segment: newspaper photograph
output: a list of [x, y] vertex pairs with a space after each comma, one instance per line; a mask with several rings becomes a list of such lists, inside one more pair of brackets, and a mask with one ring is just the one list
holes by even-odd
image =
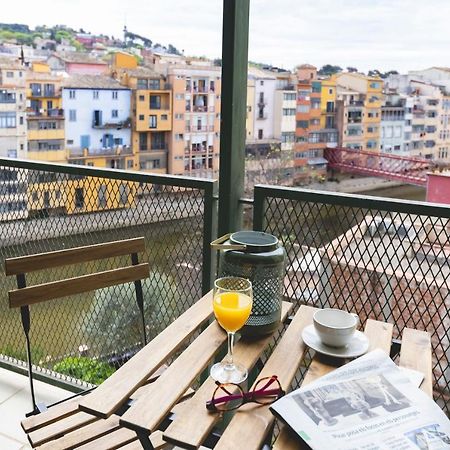
[[304, 387], [293, 392], [274, 403], [271, 408], [275, 415], [282, 418], [312, 449], [354, 449], [377, 450], [450, 449], [450, 422], [436, 403], [418, 388], [417, 374], [409, 377], [408, 371], [400, 370], [386, 354], [379, 349], [363, 356]]

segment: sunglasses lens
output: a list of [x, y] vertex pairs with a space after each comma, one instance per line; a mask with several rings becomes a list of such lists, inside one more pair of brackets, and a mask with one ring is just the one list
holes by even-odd
[[268, 377], [267, 378], [263, 378], [258, 381], [253, 390], [253, 394], [255, 402], [262, 404], [269, 404], [274, 402], [281, 397], [283, 392], [280, 384], [277, 378]]
[[243, 404], [244, 394], [241, 388], [234, 384], [222, 384], [217, 387], [212, 400], [215, 406], [218, 411], [229, 411], [238, 408]]

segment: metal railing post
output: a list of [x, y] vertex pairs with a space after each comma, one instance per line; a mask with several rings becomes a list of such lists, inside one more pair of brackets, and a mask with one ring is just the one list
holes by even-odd
[[242, 222], [242, 205], [238, 202], [244, 192], [245, 152], [245, 129], [248, 55], [249, 7], [250, 0], [224, 0], [223, 5], [222, 72], [221, 121], [219, 195], [218, 234], [222, 235], [240, 229]]

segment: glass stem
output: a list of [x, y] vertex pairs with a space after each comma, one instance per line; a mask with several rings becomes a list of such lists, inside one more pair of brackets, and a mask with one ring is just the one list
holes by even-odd
[[233, 365], [233, 355], [234, 337], [235, 333], [233, 332], [229, 332], [227, 333], [228, 339], [228, 351], [226, 361], [227, 366], [232, 367]]

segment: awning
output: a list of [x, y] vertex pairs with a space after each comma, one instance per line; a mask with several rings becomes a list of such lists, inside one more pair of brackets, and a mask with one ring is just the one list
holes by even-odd
[[328, 164], [328, 162], [325, 158], [319, 157], [317, 158], [309, 159], [307, 162], [308, 165], [317, 165]]

